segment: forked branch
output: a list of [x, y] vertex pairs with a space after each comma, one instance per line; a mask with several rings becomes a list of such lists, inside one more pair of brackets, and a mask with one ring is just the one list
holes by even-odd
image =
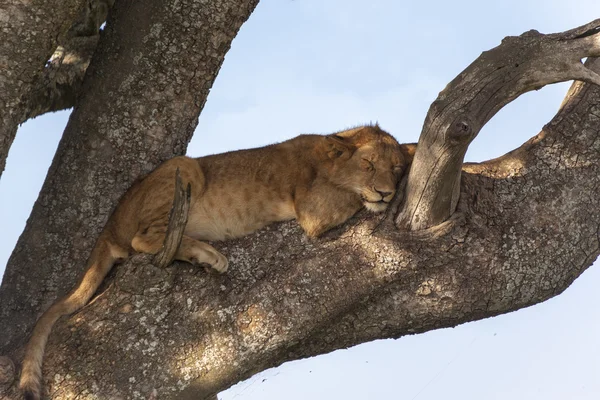
[[420, 230], [434, 226], [448, 219], [455, 209], [458, 201], [463, 159], [469, 145], [483, 127], [500, 109], [523, 93], [539, 89], [548, 84], [571, 80], [579, 80], [600, 85], [600, 75], [584, 66], [581, 62], [582, 58], [600, 56], [600, 18], [578, 28], [561, 33], [545, 35], [533, 30], [516, 37], [506, 37], [499, 46], [482, 54], [441, 92], [428, 111], [406, 187], [406, 200], [396, 218], [396, 226], [406, 230]]
[[[502, 158], [465, 168], [459, 206], [461, 213], [444, 224], [444, 234], [430, 235], [432, 231], [440, 232], [440, 226], [419, 234], [405, 234], [365, 212], [318, 240], [308, 240], [294, 221], [268, 227], [243, 238], [214, 244], [219, 251], [229, 256], [232, 274], [207, 274], [186, 264], [164, 269], [143, 268], [146, 256], [135, 257], [120, 266], [111, 286], [75, 316], [58, 322], [48, 344], [43, 383], [52, 399], [87, 396], [105, 398], [125, 398], [136, 392], [143, 398], [205, 398], [259, 371], [292, 360], [344, 348], [369, 341], [423, 332], [501, 314], [535, 304], [562, 293], [600, 254], [600, 124], [600, 86], [575, 83], [558, 115], [533, 139]], [[590, 58], [585, 64], [599, 73], [600, 61]], [[20, 398], [15, 385], [8, 388], [7, 399]], [[593, 36], [580, 31], [571, 34], [582, 39]], [[18, 360], [18, 350], [8, 355]]]
[[76, 98], [80, 93], [85, 73], [94, 53], [99, 39], [100, 27], [106, 20], [109, 11], [115, 0], [88, 0], [80, 13], [79, 17], [66, 33], [59, 36], [58, 45], [52, 56], [36, 79], [26, 99], [24, 110], [18, 123], [23, 123], [27, 120], [49, 112], [64, 110], [74, 106]]
[[94, 36], [76, 37], [71, 38], [58, 47], [35, 83], [27, 99], [27, 105], [21, 119], [21, 123], [46, 113], [67, 109], [74, 106], [76, 97], [79, 95], [87, 68], [90, 62], [98, 41], [99, 35]]

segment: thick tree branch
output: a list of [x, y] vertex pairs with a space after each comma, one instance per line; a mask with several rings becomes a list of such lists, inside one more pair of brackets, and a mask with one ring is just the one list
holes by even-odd
[[[212, 84], [232, 41], [241, 25], [250, 15], [259, 0], [177, 1], [152, 0], [143, 2], [120, 2], [115, 4], [90, 66], [77, 106], [72, 114], [41, 192], [28, 223], [8, 263], [0, 289], [0, 354], [7, 353], [2, 349], [13, 349], [23, 342], [41, 310], [72, 286], [82, 269], [98, 234], [117, 200], [133, 182], [164, 160], [184, 153]], [[24, 279], [29, 274], [39, 279]], [[36, 282], [44, 282], [44, 287], [37, 287]]]
[[[397, 337], [491, 316], [540, 302], [563, 291], [599, 254], [600, 216], [600, 131], [595, 114], [599, 111], [600, 93], [597, 87], [581, 90], [541, 134], [519, 149], [498, 160], [466, 167], [458, 214], [450, 220], [444, 235], [400, 233], [364, 213], [345, 227], [316, 242], [308, 241], [294, 222], [271, 227], [240, 241], [220, 244], [219, 249], [229, 256], [233, 265], [227, 276], [208, 275], [183, 263], [163, 271], [150, 266], [143, 255], [120, 268], [114, 283], [94, 304], [56, 329], [46, 371], [60, 374], [62, 381], [45, 380], [55, 398], [83, 385], [100, 385], [99, 392], [117, 396], [127, 394], [114, 388], [122, 377], [135, 378], [123, 391], [139, 391], [144, 395], [156, 392], [160, 398], [175, 398], [173, 391], [184, 389], [179, 398], [198, 398], [220, 390], [260, 370], [295, 358], [313, 355], [380, 338]], [[118, 367], [97, 371], [91, 379], [88, 366], [99, 351], [107, 357], [104, 362]], [[68, 332], [71, 336], [67, 344], [62, 340]]]
[[[139, 255], [120, 267], [111, 283], [92, 304], [73, 317], [60, 323], [51, 337], [45, 365], [46, 383], [50, 398], [69, 397], [84, 390], [99, 397], [115, 398], [139, 392], [141, 397], [203, 399], [258, 371], [286, 361], [318, 354], [380, 338], [398, 337], [492, 316], [534, 304], [560, 293], [595, 260], [600, 252], [600, 134], [600, 87], [576, 83], [559, 114], [535, 137], [516, 150], [496, 160], [465, 166], [458, 212], [441, 227], [416, 233], [396, 231], [394, 224], [364, 213], [317, 241], [308, 240], [294, 222], [272, 226], [243, 239], [214, 245], [230, 258], [231, 268], [227, 275], [210, 274], [181, 262], [165, 270], [151, 266], [149, 256]], [[102, 365], [96, 361], [101, 353]]]
[[7, 155], [15, 136], [18, 126], [29, 119], [51, 111], [57, 111], [73, 107], [98, 40], [100, 26], [105, 20], [115, 0], [94, 0], [48, 1], [33, 3], [11, 0], [0, 4], [0, 31], [4, 32], [0, 45], [0, 138], [0, 176], [4, 168]]
[[[186, 398], [203, 399], [260, 370], [290, 360], [376, 339], [421, 332], [503, 313], [534, 304], [560, 293], [600, 254], [600, 87], [576, 82], [557, 116], [535, 137], [516, 150], [494, 161], [463, 166], [457, 213], [441, 225], [418, 232], [398, 232], [391, 218], [363, 213], [319, 240], [307, 240], [294, 221], [272, 226], [239, 240], [214, 245], [230, 259], [231, 270], [225, 275], [210, 274], [181, 262], [169, 268], [155, 268], [149, 255], [137, 255], [117, 269], [91, 305], [57, 324], [49, 343], [44, 366], [45, 386], [50, 398], [80, 397], [127, 398], [136, 393], [143, 398]], [[85, 175], [109, 156], [109, 165], [125, 157], [111, 156], [119, 149], [103, 129], [126, 129], [126, 121], [144, 120], [145, 105], [135, 101], [136, 89], [145, 89], [156, 103], [166, 94], [163, 114], [149, 116], [170, 128], [180, 127], [170, 116], [189, 124], [197, 108], [187, 113], [184, 106], [189, 92], [178, 93], [167, 84], [158, 93], [140, 83], [151, 76], [173, 73], [171, 60], [156, 71], [152, 62], [133, 74], [117, 75], [112, 87], [104, 88], [102, 80], [94, 81], [70, 122], [79, 127], [93, 126], [90, 134], [86, 129], [67, 129], [67, 142], [75, 143], [74, 135], [89, 134], [87, 154], [75, 148], [64, 148], [44, 196], [61, 199], [66, 206], [49, 216], [38, 209], [32, 220], [40, 219], [53, 232], [72, 231], [76, 247], [86, 253], [87, 239], [101, 223], [114, 199], [105, 199], [99, 211], [70, 201], [65, 195], [76, 192], [68, 185], [119, 175], [111, 169]], [[17, 317], [33, 299], [12, 300], [22, 294], [5, 291], [11, 324], [4, 353], [19, 360], [18, 334], [32, 321]], [[24, 255], [40, 261], [74, 260], [64, 244], [51, 236], [48, 240], [55, 253], [37, 249], [32, 238], [16, 252], [22, 265], [28, 260], [34, 274], [43, 274]], [[495, 89], [470, 94], [484, 109], [495, 110], [494, 105], [523, 83], [518, 74]], [[107, 194], [116, 186], [121, 192], [145, 166], [134, 163], [114, 166], [119, 171], [131, 169], [127, 183], [110, 178], [107, 185], [84, 190], [94, 204], [103, 202], [92, 193]], [[444, 92], [445, 98], [463, 99], [464, 76], [456, 79]], [[154, 125], [140, 125], [152, 132], [148, 148], [160, 147], [164, 138]], [[115, 104], [126, 109], [111, 108], [106, 95], [126, 92], [132, 105], [120, 98]], [[149, 46], [131, 54], [148, 54], [152, 60], [163, 47], [147, 40]], [[21, 292], [32, 293], [32, 288], [24, 288], [13, 269], [7, 276]], [[254, 2], [231, 12], [238, 17], [238, 25], [252, 9]], [[588, 28], [570, 32], [582, 42], [593, 36]], [[431, 107], [440, 114], [430, 119], [452, 118], [439, 104]], [[600, 62], [590, 58], [586, 64], [594, 72], [600, 71]], [[84, 124], [85, 115], [99, 115], [100, 123]], [[34, 225], [27, 234], [40, 236], [44, 230]], [[14, 385], [6, 393], [6, 398], [18, 398]], [[94, 132], [101, 131], [109, 142], [94, 139]], [[100, 57], [101, 62], [123, 64], [108, 57]], [[84, 153], [78, 164], [68, 158]], [[93, 222], [83, 227], [79, 217]], [[152, 12], [152, 17], [165, 16], [163, 12]], [[455, 136], [461, 139], [461, 124]], [[461, 103], [464, 110], [475, 106]], [[103, 54], [112, 54], [108, 45]]]
[[27, 104], [21, 122], [49, 112], [64, 110], [73, 107], [82, 86], [84, 76], [99, 39], [99, 35], [71, 38], [57, 49], [42, 73], [37, 80], [27, 100]]
[[468, 146], [487, 122], [504, 106], [522, 94], [549, 84], [573, 79], [600, 84], [600, 75], [581, 64], [581, 58], [600, 56], [600, 19], [580, 27], [563, 33], [544, 35], [533, 30], [516, 37], [506, 37], [500, 46], [485, 52], [450, 83], [440, 94], [430, 108], [419, 140], [419, 144], [408, 179], [406, 200], [396, 220], [398, 227], [411, 230], [425, 229], [445, 221], [454, 211], [458, 202], [462, 164]]
[[23, 122], [23, 117], [26, 113], [25, 108], [30, 93], [43, 69], [45, 64], [56, 48], [60, 37], [65, 33], [74, 22], [83, 6], [86, 0], [54, 0], [35, 2], [26, 2], [19, 0], [5, 0], [0, 3], [0, 31], [2, 35], [0, 42], [0, 175], [4, 169], [7, 155], [16, 133], [19, 123]]
[[100, 33], [100, 27], [106, 20], [109, 11], [115, 0], [88, 0], [76, 20], [65, 35], [61, 36], [56, 50], [45, 67], [42, 73], [36, 80], [35, 84], [27, 96], [21, 123], [27, 120], [48, 112], [57, 111], [73, 107], [76, 99], [81, 89], [85, 73], [96, 48]]

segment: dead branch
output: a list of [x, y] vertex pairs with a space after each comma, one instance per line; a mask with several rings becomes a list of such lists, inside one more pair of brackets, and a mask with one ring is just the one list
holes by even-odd
[[408, 180], [406, 201], [396, 219], [397, 226], [402, 229], [417, 230], [428, 228], [447, 220], [456, 208], [460, 190], [461, 169], [468, 146], [482, 128], [500, 109], [523, 93], [539, 89], [548, 84], [575, 79], [600, 85], [600, 75], [584, 66], [580, 61], [586, 57], [600, 56], [600, 20], [596, 20], [573, 30], [547, 35], [531, 30], [517, 37], [506, 37], [498, 47], [485, 52], [460, 74], [441, 92], [428, 111]]
[[173, 205], [170, 212], [169, 221], [162, 249], [154, 256], [153, 264], [158, 267], [163, 268], [170, 264], [173, 260], [181, 242], [187, 224], [191, 195], [191, 186], [188, 182], [187, 188], [184, 190], [180, 175], [179, 168], [177, 168], [175, 182], [175, 189]]

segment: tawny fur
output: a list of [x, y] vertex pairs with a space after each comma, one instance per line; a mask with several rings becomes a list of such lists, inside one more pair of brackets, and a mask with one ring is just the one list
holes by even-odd
[[100, 236], [88, 261], [88, 269], [74, 290], [50, 307], [37, 322], [27, 346], [21, 374], [20, 386], [28, 400], [39, 400], [41, 396], [41, 369], [45, 345], [54, 323], [62, 316], [76, 312], [88, 302], [116, 261], [136, 252], [156, 254], [162, 246], [174, 193], [175, 171], [179, 168], [183, 184], [190, 183], [192, 190], [189, 217], [182, 242], [174, 258], [194, 264], [206, 263], [221, 273], [228, 269], [227, 258], [202, 240], [224, 240], [248, 234], [272, 222], [297, 219], [308, 236], [315, 237], [347, 220], [363, 207], [375, 212], [383, 212], [395, 194], [397, 181], [412, 160], [416, 146], [412, 144], [399, 145], [394, 138], [376, 126], [364, 126], [328, 135], [302, 135], [281, 143], [255, 149], [238, 151], [198, 158], [177, 157], [167, 161], [129, 189], [118, 205]]

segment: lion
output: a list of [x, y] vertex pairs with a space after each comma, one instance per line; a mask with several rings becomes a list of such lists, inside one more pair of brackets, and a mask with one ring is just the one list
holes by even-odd
[[376, 125], [358, 127], [327, 135], [301, 135], [286, 141], [260, 148], [236, 151], [198, 158], [176, 157], [165, 162], [144, 178], [133, 185], [121, 199], [100, 235], [88, 260], [88, 268], [74, 289], [51, 306], [38, 320], [26, 348], [20, 382], [26, 400], [39, 400], [41, 396], [42, 360], [47, 339], [55, 322], [62, 316], [76, 312], [89, 301], [115, 263], [137, 252], [156, 254], [162, 248], [175, 189], [175, 173], [178, 168], [183, 182], [192, 186], [188, 221], [175, 259], [194, 264], [206, 264], [222, 274], [228, 270], [228, 259], [205, 241], [221, 241], [246, 235], [274, 222], [296, 219], [308, 237], [316, 237], [346, 221], [362, 208], [377, 213], [385, 210], [395, 194], [398, 181], [411, 162], [417, 144], [400, 144], [389, 134]]

